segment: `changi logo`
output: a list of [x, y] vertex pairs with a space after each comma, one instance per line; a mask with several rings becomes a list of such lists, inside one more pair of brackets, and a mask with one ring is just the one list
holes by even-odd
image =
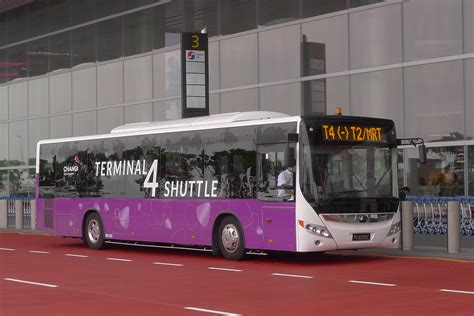
[[74, 160], [72, 165], [65, 166], [63, 167], [63, 171], [64, 175], [72, 175], [77, 172], [79, 171], [79, 167], [81, 164], [80, 157], [77, 155], [75, 155]]
[[[154, 160], [148, 170], [146, 160], [127, 160], [125, 161], [103, 161], [95, 162], [96, 176], [103, 176], [108, 177], [112, 176], [141, 175], [146, 175], [145, 179], [143, 183], [143, 188], [147, 188], [151, 189], [151, 196], [155, 198], [157, 189], [159, 189], [158, 174], [158, 160]], [[217, 197], [217, 192], [218, 180], [192, 180], [184, 181], [177, 180], [173, 181], [166, 181], [162, 184], [164, 188], [163, 197], [205, 197]]]

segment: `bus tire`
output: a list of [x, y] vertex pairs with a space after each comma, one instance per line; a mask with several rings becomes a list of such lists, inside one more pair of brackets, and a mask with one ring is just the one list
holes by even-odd
[[226, 216], [220, 221], [218, 231], [217, 241], [221, 254], [226, 258], [232, 260], [239, 260], [244, 259], [245, 255], [244, 240], [244, 236], [243, 231], [240, 224], [234, 216]]
[[99, 250], [105, 248], [104, 231], [102, 221], [98, 213], [94, 212], [88, 215], [86, 219], [83, 233], [83, 237], [86, 243], [91, 249]]

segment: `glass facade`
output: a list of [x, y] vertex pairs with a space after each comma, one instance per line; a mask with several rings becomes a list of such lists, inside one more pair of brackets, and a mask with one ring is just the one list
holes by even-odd
[[199, 32], [205, 28], [210, 36], [210, 114], [255, 110], [277, 111], [295, 115], [314, 112], [332, 113], [340, 106], [344, 114], [390, 118], [395, 121], [398, 137], [423, 137], [430, 145], [428, 165], [417, 168], [415, 151], [404, 149], [400, 151], [401, 185], [409, 185], [417, 195], [474, 195], [474, 91], [474, 0], [173, 0], [169, 1], [149, 0], [33, 0], [11, 8], [5, 5], [0, 13], [0, 196], [33, 194], [34, 167], [37, 141], [41, 139], [108, 133], [113, 127], [130, 122], [177, 119], [181, 117], [181, 78], [179, 53], [180, 33], [184, 31]]

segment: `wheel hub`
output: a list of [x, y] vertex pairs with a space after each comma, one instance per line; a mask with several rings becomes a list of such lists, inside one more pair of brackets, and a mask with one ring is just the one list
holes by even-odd
[[240, 242], [240, 237], [236, 226], [232, 224], [228, 224], [223, 228], [221, 239], [222, 237], [222, 244], [226, 251], [230, 253], [234, 253], [238, 249]]
[[90, 221], [88, 225], [88, 235], [90, 242], [94, 244], [97, 243], [100, 237], [100, 228], [99, 224], [97, 220], [94, 219]]

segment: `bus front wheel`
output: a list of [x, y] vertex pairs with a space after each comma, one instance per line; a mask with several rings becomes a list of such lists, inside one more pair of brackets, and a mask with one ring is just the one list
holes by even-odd
[[228, 259], [233, 260], [240, 260], [245, 257], [244, 240], [244, 235], [239, 223], [235, 217], [231, 216], [225, 216], [219, 224], [218, 234], [217, 239], [220, 251], [223, 256]]
[[83, 237], [89, 247], [96, 250], [103, 249], [105, 246], [104, 231], [101, 219], [97, 212], [96, 214], [95, 212], [88, 215], [86, 219], [83, 235]]

